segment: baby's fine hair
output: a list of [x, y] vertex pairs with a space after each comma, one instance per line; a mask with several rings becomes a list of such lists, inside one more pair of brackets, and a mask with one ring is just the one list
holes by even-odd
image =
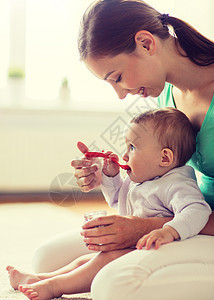
[[196, 134], [189, 119], [188, 119], [186, 115], [177, 109], [173, 108], [165, 108], [161, 109], [153, 109], [140, 114], [136, 116], [132, 119], [130, 123], [143, 124], [141, 125], [148, 123], [152, 125], [154, 132], [158, 139], [158, 140], [162, 147], [162, 149], [167, 148], [171, 149], [175, 156], [177, 166], [181, 166], [185, 165], [187, 161], [191, 158], [196, 148]]
[[188, 57], [194, 63], [201, 66], [206, 66], [214, 63], [214, 43], [204, 36], [191, 26], [178, 18], [161, 13], [143, 1], [139, 0], [98, 0], [91, 4], [84, 14], [80, 27], [78, 45], [81, 60], [85, 60], [87, 56], [98, 58], [106, 56], [114, 56], [123, 53], [130, 53], [134, 51], [136, 46], [135, 39], [135, 34], [141, 30], [146, 30], [164, 40], [170, 37], [170, 29], [173, 29], [176, 45], [180, 45], [185, 54], [180, 54]]

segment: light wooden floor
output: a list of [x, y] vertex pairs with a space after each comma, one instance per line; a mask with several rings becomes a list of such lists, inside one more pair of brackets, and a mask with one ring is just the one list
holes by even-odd
[[108, 214], [117, 214], [117, 212], [116, 210], [109, 207], [104, 198], [101, 194], [94, 197], [89, 195], [85, 197], [80, 201], [74, 205], [72, 202], [69, 206], [69, 201], [66, 205], [66, 206], [68, 209], [80, 214], [83, 214], [92, 211], [102, 210], [106, 210]]
[[0, 203], [21, 203], [38, 202], [36, 203], [45, 202], [51, 203], [55, 206], [64, 207], [68, 209], [77, 213], [82, 214], [92, 211], [99, 210], [106, 210], [108, 214], [115, 214], [118, 212], [115, 210], [110, 208], [106, 202], [101, 192], [97, 192], [83, 193], [80, 198], [74, 201], [73, 197], [70, 197], [71, 200], [62, 201], [62, 199], [56, 200], [51, 199], [50, 194], [46, 193], [34, 193], [4, 194], [0, 194]]
[[106, 202], [94, 201], [85, 201], [81, 203], [80, 203], [74, 207], [68, 207], [68, 209], [69, 209], [80, 214], [83, 214], [92, 211], [102, 210], [106, 210], [108, 214], [116, 214], [117, 212], [117, 211], [109, 207], [107, 203]]

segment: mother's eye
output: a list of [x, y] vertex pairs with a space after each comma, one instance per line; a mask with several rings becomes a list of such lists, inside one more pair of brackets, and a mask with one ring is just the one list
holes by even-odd
[[119, 76], [116, 80], [116, 83], [118, 83], [122, 80], [122, 76], [120, 74]]

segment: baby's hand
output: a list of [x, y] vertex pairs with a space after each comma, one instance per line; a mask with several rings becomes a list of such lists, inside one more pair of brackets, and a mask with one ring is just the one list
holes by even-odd
[[116, 176], [119, 172], [119, 166], [114, 162], [113, 162], [111, 158], [115, 158], [118, 162], [119, 159], [117, 155], [112, 153], [113, 152], [109, 151], [104, 154], [110, 155], [109, 156], [109, 158], [104, 158], [103, 169], [102, 168], [103, 173], [107, 176], [112, 177]]
[[179, 239], [179, 235], [178, 233], [175, 229], [170, 226], [166, 225], [166, 226], [160, 229], [154, 230], [152, 231], [148, 234], [143, 236], [137, 243], [136, 248], [139, 249], [143, 249], [141, 248], [145, 246], [145, 250], [149, 250], [154, 242], [155, 245], [155, 249], [158, 249], [161, 244], [164, 244], [169, 243], [177, 239]]

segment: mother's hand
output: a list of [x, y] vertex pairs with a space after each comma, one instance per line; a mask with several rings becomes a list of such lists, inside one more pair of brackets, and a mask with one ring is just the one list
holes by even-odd
[[[71, 166], [75, 168], [75, 176], [78, 184], [82, 192], [88, 192], [96, 187], [100, 185], [101, 179], [101, 164], [99, 159], [95, 158], [89, 158], [87, 159], [84, 157], [81, 159], [72, 160], [71, 165]], [[88, 151], [88, 147], [84, 144], [82, 142], [78, 142], [77, 145], [78, 148], [83, 154]]]
[[[87, 222], [83, 225], [81, 234], [84, 238], [84, 242], [88, 245], [88, 250], [103, 251], [112, 251], [110, 250], [129, 248], [127, 247], [135, 246], [138, 240], [146, 233], [148, 233], [146, 230], [147, 226], [145, 221], [149, 219], [144, 219], [136, 217], [125, 217], [117, 215], [109, 215], [111, 216], [100, 217]], [[94, 227], [96, 226], [103, 226], [101, 227]]]

